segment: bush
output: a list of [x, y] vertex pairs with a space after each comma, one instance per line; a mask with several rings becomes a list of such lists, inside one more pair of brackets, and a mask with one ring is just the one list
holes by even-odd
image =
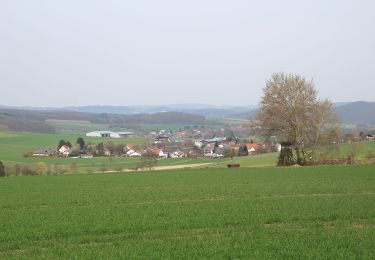
[[27, 176], [34, 176], [38, 175], [38, 172], [30, 166], [26, 165], [23, 165], [22, 168], [22, 175]]
[[367, 155], [366, 156], [367, 159], [374, 159], [375, 157], [375, 153], [372, 151], [368, 151]]

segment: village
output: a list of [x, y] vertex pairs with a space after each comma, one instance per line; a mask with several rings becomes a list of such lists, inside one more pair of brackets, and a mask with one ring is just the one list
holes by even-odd
[[[134, 136], [134, 132], [95, 131], [86, 133], [86, 137], [91, 138], [95, 137], [105, 139], [105, 141], [97, 143], [85, 142], [83, 138], [78, 138], [75, 144], [61, 140], [56, 148], [40, 148], [27, 155], [34, 157], [53, 157], [57, 156], [62, 157], [85, 158], [90, 158], [100, 156], [113, 157], [141, 157], [147, 155], [162, 158], [180, 158], [184, 157], [191, 158], [213, 158], [243, 156], [250, 156], [262, 153], [280, 152], [281, 148], [280, 143], [268, 140], [260, 142], [241, 140], [234, 135], [232, 131], [226, 131], [223, 128], [218, 134], [208, 130], [203, 130], [191, 129], [193, 130], [169, 131], [164, 130], [156, 131], [150, 131], [145, 136], [145, 143], [141, 145], [134, 145], [125, 142], [126, 139]], [[124, 142], [111, 142], [111, 138], [119, 138], [124, 139]], [[214, 135], [207, 138], [202, 138], [210, 133]]]
[[[250, 156], [267, 153], [280, 152], [282, 148], [281, 143], [277, 141], [276, 137], [260, 141], [255, 138], [248, 140], [245, 137], [249, 130], [241, 125], [216, 130], [196, 127], [187, 127], [174, 131], [170, 130], [150, 131], [144, 134], [145, 143], [138, 145], [131, 144], [125, 141], [141, 134], [128, 131], [117, 132], [108, 130], [87, 132], [86, 137], [91, 140], [94, 138], [98, 140], [103, 138], [103, 142], [87, 142], [80, 136], [73, 146], [70, 142], [62, 140], [58, 143], [57, 147], [41, 148], [37, 149], [30, 153], [25, 153], [24, 157], [60, 157], [83, 158], [90, 158], [102, 156], [107, 157], [133, 157], [152, 156], [160, 158], [214, 158], [244, 156]], [[350, 143], [350, 141], [370, 141], [375, 139], [370, 133], [366, 134], [362, 132], [357, 135], [347, 134], [343, 137], [342, 142]], [[118, 142], [118, 139], [124, 140], [124, 142]], [[238, 138], [236, 134], [240, 135], [243, 138]], [[111, 139], [116, 139], [116, 142], [112, 142]]]

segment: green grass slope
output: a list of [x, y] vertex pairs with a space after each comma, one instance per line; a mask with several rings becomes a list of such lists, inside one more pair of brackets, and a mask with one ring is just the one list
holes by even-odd
[[152, 259], [201, 258], [284, 259], [374, 259], [375, 255], [375, 166], [332, 166], [324, 167], [217, 169], [167, 171], [121, 174], [105, 174], [1, 178], [0, 183], [0, 259], [15, 258], [19, 259], [94, 258], [129, 259], [135, 258]]

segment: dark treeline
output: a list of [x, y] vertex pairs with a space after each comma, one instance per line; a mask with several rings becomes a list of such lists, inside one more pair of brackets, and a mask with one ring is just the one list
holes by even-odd
[[23, 117], [18, 118], [11, 115], [4, 114], [0, 112], [0, 125], [6, 126], [9, 130], [14, 131], [25, 131], [29, 132], [50, 133], [55, 133], [55, 130], [53, 126], [47, 124], [43, 121], [40, 121]]

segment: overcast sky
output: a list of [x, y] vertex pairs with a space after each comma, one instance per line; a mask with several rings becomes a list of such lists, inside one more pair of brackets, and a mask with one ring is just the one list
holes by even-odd
[[192, 0], [118, 1], [71, 0], [58, 1], [0, 0], [0, 105], [62, 106], [79, 105], [143, 105], [189, 103], [198, 103], [244, 105], [257, 105], [262, 95], [262, 89], [273, 72], [287, 72], [300, 74], [314, 81], [321, 97], [330, 98], [333, 102], [364, 100], [375, 101], [375, 1], [315, 0], [308, 1], [296, 0], [251, 1], [247, 0]]

